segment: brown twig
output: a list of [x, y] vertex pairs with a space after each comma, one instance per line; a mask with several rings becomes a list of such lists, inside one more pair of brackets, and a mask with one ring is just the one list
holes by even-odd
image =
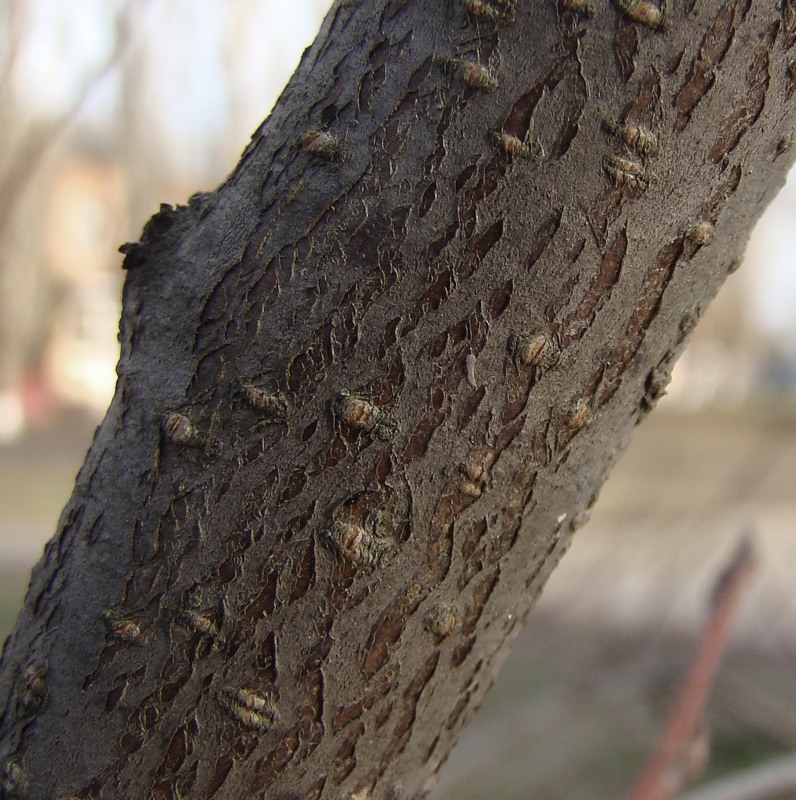
[[660, 741], [639, 781], [628, 796], [628, 800], [666, 800], [680, 789], [681, 777], [677, 773], [676, 764], [685, 751], [694, 734], [711, 689], [717, 668], [726, 645], [731, 622], [743, 591], [754, 568], [755, 561], [751, 537], [744, 535], [728, 565], [717, 581], [713, 591], [710, 613], [695, 658], [681, 685], [676, 699], [671, 709]]

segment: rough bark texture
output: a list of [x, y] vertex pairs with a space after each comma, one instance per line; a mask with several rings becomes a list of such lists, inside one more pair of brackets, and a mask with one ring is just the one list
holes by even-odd
[[783, 181], [794, 122], [796, 11], [792, 0], [669, 1], [661, 26], [649, 1], [536, 3], [352, 0], [336, 4], [269, 120], [257, 132], [236, 171], [218, 192], [156, 215], [127, 255], [118, 391], [93, 444], [55, 537], [34, 573], [24, 609], [2, 655], [4, 798], [394, 798], [422, 796], [490, 682], [511, 641], [636, 424], [663, 391], [673, 361], [706, 304], [735, 264], [753, 221]]

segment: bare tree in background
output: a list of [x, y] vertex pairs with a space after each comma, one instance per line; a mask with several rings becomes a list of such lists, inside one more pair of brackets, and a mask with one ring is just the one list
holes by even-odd
[[31, 797], [390, 798], [423, 796], [487, 687], [536, 596], [590, 507], [633, 427], [663, 393], [672, 364], [703, 310], [734, 266], [754, 220], [784, 180], [794, 120], [796, 6], [752, 0], [657, 5], [648, 0], [596, 5], [578, 0], [519, 7], [506, 0], [431, 4], [417, 0], [346, 0], [335, 5], [271, 117], [259, 128], [236, 170], [218, 191], [152, 217], [138, 244], [127, 246], [118, 389], [3, 653], [3, 792]]
[[[169, 183], [168, 155], [159, 136], [157, 112], [152, 90], [157, 78], [156, 73], [161, 65], [152, 63], [142, 41], [136, 41], [127, 53], [121, 67], [120, 113], [118, 123], [118, 151], [129, 181], [127, 213], [131, 230], [135, 230], [150, 215], [152, 207], [151, 200], [153, 194], [162, 194], [167, 190]], [[136, 14], [129, 13], [120, 16], [117, 23], [117, 40], [129, 41], [133, 38], [140, 8]]]
[[[37, 321], [41, 320], [41, 303], [47, 292], [47, 282], [41, 267], [42, 255], [29, 224], [24, 224], [31, 209], [24, 200], [47, 137], [44, 131], [30, 125], [18, 104], [13, 85], [15, 69], [27, 36], [29, 10], [26, 3], [6, 1], [0, 9], [2, 23], [3, 58], [0, 64], [0, 128], [3, 132], [4, 145], [0, 157], [0, 392], [6, 391], [18, 381], [31, 348], [38, 337]], [[33, 198], [37, 206], [41, 204], [41, 196]], [[9, 419], [1, 428], [15, 424]], [[5, 414], [13, 413], [11, 409], [3, 408]]]
[[99, 83], [119, 64], [126, 52], [133, 34], [134, 20], [148, 4], [150, 0], [128, 0], [120, 5], [117, 18], [117, 35], [104, 62], [77, 87], [65, 110], [54, 112], [48, 119], [34, 115], [19, 99], [19, 86], [15, 85], [19, 64], [32, 29], [33, 5], [25, 0], [6, 0], [0, 8], [1, 35], [4, 43], [4, 58], [0, 64], [0, 124], [4, 145], [0, 160], [0, 332], [0, 392], [14, 388], [25, 371], [40, 356], [52, 302], [52, 280], [46, 265], [46, 255], [43, 249], [46, 213], [43, 186], [52, 178], [54, 162], [53, 151], [76, 119]]

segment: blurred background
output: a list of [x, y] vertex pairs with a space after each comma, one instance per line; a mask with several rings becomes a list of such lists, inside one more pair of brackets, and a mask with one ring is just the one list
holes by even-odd
[[[708, 592], [743, 530], [754, 530], [760, 564], [736, 622], [700, 736], [712, 753], [702, 781], [791, 753], [796, 746], [796, 538], [793, 534], [796, 491], [796, 173], [760, 222], [741, 267], [700, 324], [659, 409], [645, 421], [529, 621], [493, 690], [451, 758], [434, 793], [435, 800], [617, 798], [627, 790], [659, 735], [666, 708], [695, 648], [705, 622]], [[182, 203], [196, 191], [213, 189], [229, 173], [255, 127], [269, 110], [330, 5], [322, 0], [0, 0], [0, 415], [0, 634], [6, 637], [24, 593], [30, 568], [50, 537], [93, 432], [114, 390], [122, 270], [118, 244], [137, 239], [143, 224], [161, 202]], [[764, 797], [795, 798], [795, 790]]]

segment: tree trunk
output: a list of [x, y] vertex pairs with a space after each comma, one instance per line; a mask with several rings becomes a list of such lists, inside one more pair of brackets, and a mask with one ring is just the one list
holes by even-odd
[[634, 426], [664, 391], [671, 365], [705, 306], [736, 264], [752, 224], [785, 178], [794, 121], [796, 9], [792, 0], [695, 0], [667, 3], [662, 16], [650, 0], [510, 4], [507, 0], [343, 0], [335, 5], [269, 120], [258, 130], [234, 174], [218, 191], [153, 216], [137, 245], [127, 246], [118, 388], [53, 538], [34, 572], [26, 603], [2, 656], [4, 798], [409, 798], [423, 795], [491, 680], [542, 585], [583, 520]]

